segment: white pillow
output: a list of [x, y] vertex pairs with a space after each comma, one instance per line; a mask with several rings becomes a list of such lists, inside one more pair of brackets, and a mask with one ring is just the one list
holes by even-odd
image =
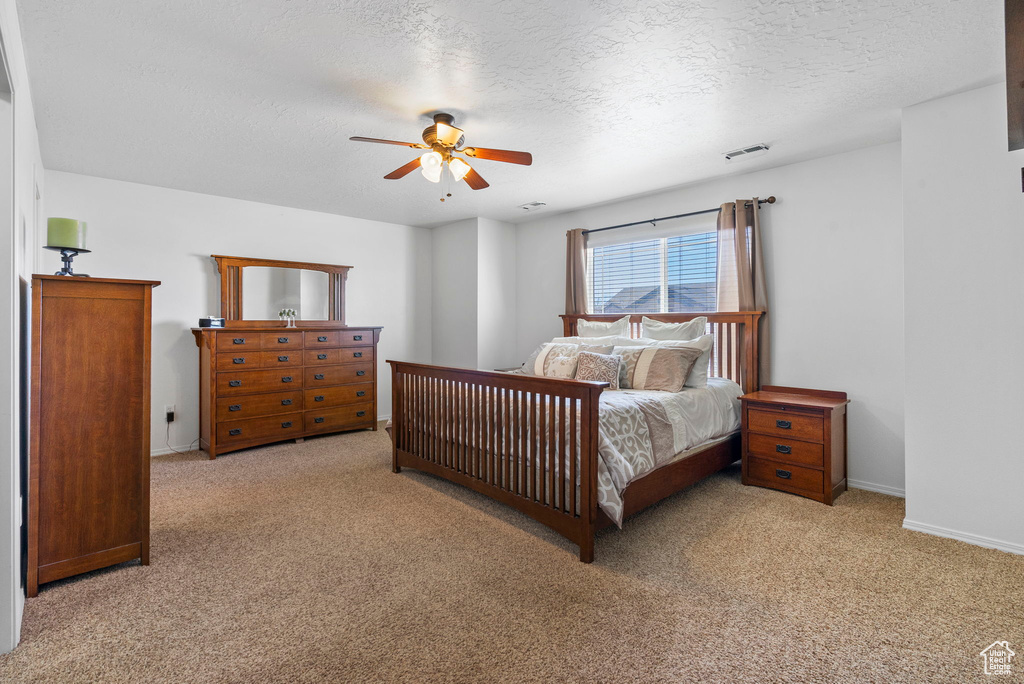
[[659, 340], [674, 340], [687, 341], [696, 339], [706, 333], [707, 317], [701, 316], [685, 323], [672, 323], [654, 320], [645, 316], [642, 319], [642, 328], [644, 337]]
[[584, 337], [594, 337], [614, 335], [619, 336], [629, 337], [630, 333], [629, 315], [627, 315], [613, 322], [588, 321], [580, 318], [577, 322], [577, 331], [579, 336]]
[[707, 334], [690, 341], [668, 340], [656, 341], [654, 347], [695, 347], [700, 349], [702, 353], [691, 370], [685, 383], [685, 387], [703, 388], [707, 387], [711, 356], [714, 345], [714, 335]]
[[556, 337], [551, 340], [552, 343], [577, 344], [582, 344], [590, 346], [649, 346], [654, 344], [655, 340], [643, 338], [634, 338], [610, 335], [612, 336], [592, 337], [582, 337], [578, 336], [566, 337]]

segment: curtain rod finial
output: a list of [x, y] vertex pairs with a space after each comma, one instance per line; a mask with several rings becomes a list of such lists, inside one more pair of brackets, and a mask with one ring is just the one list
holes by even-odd
[[773, 204], [777, 201], [775, 196], [769, 196], [767, 199], [767, 203], [769, 204]]

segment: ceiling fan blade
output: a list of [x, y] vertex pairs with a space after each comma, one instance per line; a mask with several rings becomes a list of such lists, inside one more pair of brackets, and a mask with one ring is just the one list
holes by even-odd
[[532, 165], [532, 154], [525, 152], [475, 147], [470, 147], [460, 151], [468, 156], [481, 159], [525, 165]]
[[471, 189], [477, 190], [489, 187], [489, 185], [474, 169], [470, 168], [466, 175], [465, 174], [464, 179]]
[[386, 179], [400, 179], [417, 168], [421, 165], [421, 159], [418, 157], [392, 172], [383, 177]]
[[419, 149], [425, 149], [428, 147], [421, 143], [413, 143], [373, 138], [355, 136], [348, 139], [355, 141], [376, 143], [396, 145]]

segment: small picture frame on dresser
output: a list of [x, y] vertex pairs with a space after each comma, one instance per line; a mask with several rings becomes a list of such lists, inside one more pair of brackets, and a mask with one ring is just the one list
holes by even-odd
[[846, 407], [849, 402], [845, 392], [766, 385], [758, 391], [741, 396], [742, 416], [742, 484], [766, 487], [806, 497], [830, 505], [847, 488], [846, 471]]

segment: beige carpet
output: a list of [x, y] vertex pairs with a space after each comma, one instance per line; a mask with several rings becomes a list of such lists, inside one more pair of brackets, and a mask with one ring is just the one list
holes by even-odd
[[995, 639], [1006, 639], [1019, 654], [1013, 675], [998, 681], [1019, 681], [1024, 670], [1024, 558], [902, 530], [903, 501], [857, 490], [843, 494], [833, 508], [786, 494], [740, 485], [737, 470], [724, 472], [627, 521], [626, 529], [600, 535], [593, 566], [577, 562], [575, 547], [531, 521], [472, 492], [410, 470], [394, 476], [389, 470], [390, 445], [384, 431], [335, 436], [229, 454], [212, 463], [197, 454], [153, 459], [152, 566], [129, 564], [47, 586], [27, 605], [21, 646], [0, 660], [0, 682], [496, 681], [707, 682], [750, 681], [962, 682], [986, 680], [979, 652]]

